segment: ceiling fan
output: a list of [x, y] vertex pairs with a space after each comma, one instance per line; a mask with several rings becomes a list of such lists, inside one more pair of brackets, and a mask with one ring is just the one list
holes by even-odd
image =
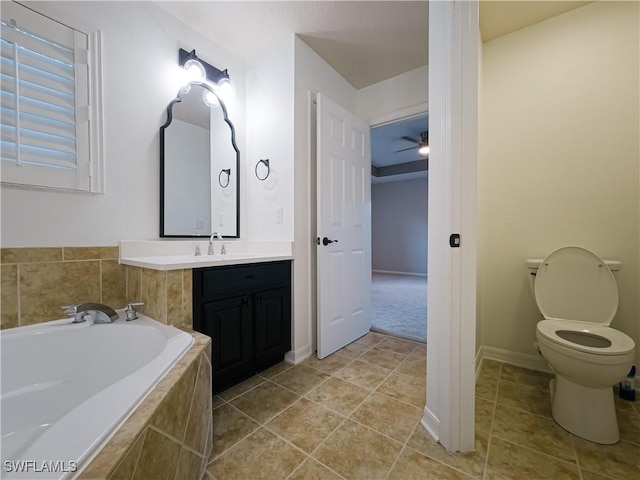
[[402, 149], [395, 152], [400, 152], [409, 150], [414, 149], [418, 149], [418, 152], [420, 155], [427, 156], [429, 153], [428, 136], [428, 131], [424, 131], [420, 133], [420, 141], [408, 136], [401, 137], [402, 139], [416, 144], [416, 146]]

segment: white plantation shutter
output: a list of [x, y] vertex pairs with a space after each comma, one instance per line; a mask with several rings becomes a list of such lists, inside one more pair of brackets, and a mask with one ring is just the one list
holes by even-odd
[[88, 36], [12, 2], [3, 2], [1, 30], [1, 67], [0, 71], [1, 115], [0, 173], [2, 182], [7, 183], [90, 191], [89, 118], [88, 111], [89, 99], [87, 54]]

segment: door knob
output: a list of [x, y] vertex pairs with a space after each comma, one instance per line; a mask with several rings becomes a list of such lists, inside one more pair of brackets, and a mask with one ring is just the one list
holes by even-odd
[[332, 243], [336, 243], [339, 241], [337, 240], [331, 240], [326, 237], [325, 236], [322, 240], [322, 244], [325, 246], [326, 246]]

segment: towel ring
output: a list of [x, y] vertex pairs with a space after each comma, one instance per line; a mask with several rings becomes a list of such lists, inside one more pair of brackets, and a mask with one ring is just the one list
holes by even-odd
[[[261, 181], [263, 181], [267, 179], [270, 173], [270, 170], [269, 159], [262, 159], [257, 162], [257, 163], [255, 167], [255, 174], [257, 178]], [[267, 173], [264, 177], [260, 177], [258, 173], [258, 167], [261, 163], [265, 165], [267, 169]]]
[[[231, 169], [222, 169], [219, 174], [219, 178], [218, 179], [219, 183], [222, 188], [226, 188], [229, 184], [230, 183], [230, 179]], [[223, 184], [222, 179], [222, 177], [223, 173], [227, 175], [225, 184]]]

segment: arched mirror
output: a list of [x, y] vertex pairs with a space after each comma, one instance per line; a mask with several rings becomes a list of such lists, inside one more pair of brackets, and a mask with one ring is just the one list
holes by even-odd
[[225, 105], [208, 84], [195, 82], [182, 90], [167, 108], [167, 121], [160, 129], [160, 237], [186, 237], [209, 236], [216, 231], [224, 237], [239, 237], [239, 165], [239, 152], [235, 140], [235, 129], [228, 117]]

